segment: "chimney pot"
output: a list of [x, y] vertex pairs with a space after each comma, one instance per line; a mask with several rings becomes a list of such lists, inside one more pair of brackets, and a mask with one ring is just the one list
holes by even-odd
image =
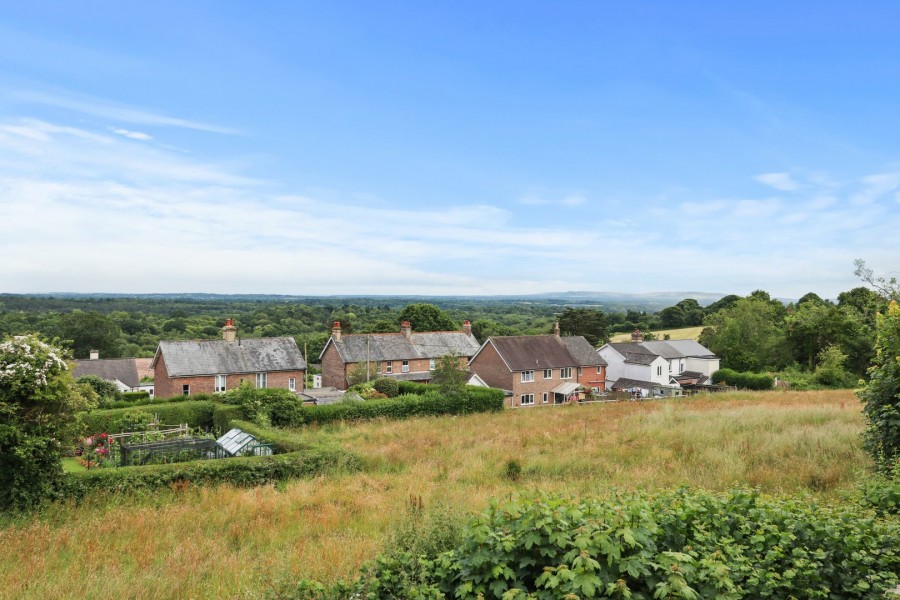
[[339, 342], [341, 339], [341, 326], [339, 321], [334, 321], [332, 331], [332, 337], [335, 341]]
[[411, 325], [409, 321], [402, 321], [400, 331], [406, 338], [411, 338]]
[[471, 322], [468, 320], [464, 320], [462, 329], [464, 333], [468, 335], [472, 335], [472, 331]]
[[553, 332], [556, 337], [560, 337], [560, 333], [561, 333], [558, 319], [555, 323], [554, 327]]
[[636, 329], [632, 332], [631, 339], [632, 337], [632, 342], [635, 342], [639, 343], [643, 341], [643, 336], [642, 332], [638, 329]]
[[234, 323], [234, 318], [229, 318], [225, 320], [225, 325], [223, 328], [223, 339], [228, 342], [235, 342], [237, 329]]

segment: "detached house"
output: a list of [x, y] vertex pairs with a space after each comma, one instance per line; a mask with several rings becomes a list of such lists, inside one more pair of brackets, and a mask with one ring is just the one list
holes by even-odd
[[249, 339], [237, 339], [234, 319], [227, 319], [222, 340], [164, 341], [160, 342], [152, 363], [156, 396], [160, 398], [199, 393], [219, 393], [235, 388], [245, 381], [259, 388], [281, 388], [300, 393], [303, 389], [307, 365], [293, 337], [284, 337]]
[[553, 335], [535, 336], [500, 336], [488, 338], [469, 363], [469, 368], [481, 382], [489, 386], [506, 390], [508, 406], [512, 407], [562, 403], [583, 397], [585, 390], [604, 393], [606, 378], [606, 362], [583, 336], [560, 337], [558, 324]]
[[680, 395], [682, 385], [702, 385], [707, 382], [715, 371], [719, 369], [720, 359], [709, 350], [694, 340], [644, 341], [640, 330], [634, 330], [631, 342], [607, 343], [596, 351], [607, 361], [608, 387], [613, 390], [639, 391], [643, 396], [654, 395]]
[[478, 351], [479, 345], [472, 334], [470, 322], [465, 320], [462, 331], [413, 333], [409, 321], [402, 322], [399, 333], [342, 334], [340, 323], [335, 320], [331, 336], [320, 355], [322, 370], [322, 385], [347, 390], [349, 377], [358, 369], [365, 374], [367, 368], [375, 377], [388, 377], [409, 381], [427, 382], [431, 380], [436, 360], [447, 355], [459, 356], [460, 365], [464, 368], [470, 357]]

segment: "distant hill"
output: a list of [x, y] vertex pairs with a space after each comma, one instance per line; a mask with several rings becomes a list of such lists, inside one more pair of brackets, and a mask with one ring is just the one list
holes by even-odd
[[695, 299], [702, 306], [709, 305], [726, 294], [690, 291], [686, 292], [666, 292], [632, 293], [595, 291], [568, 291], [533, 294], [509, 295], [456, 295], [438, 296], [416, 295], [294, 295], [272, 294], [216, 294], [199, 292], [191, 293], [154, 293], [138, 294], [116, 293], [84, 293], [62, 292], [15, 295], [42, 298], [77, 299], [111, 299], [134, 298], [138, 299], [213, 302], [309, 302], [338, 301], [351, 304], [355, 300], [367, 300], [392, 305], [399, 305], [416, 302], [431, 302], [440, 306], [455, 305], [469, 302], [482, 303], [536, 303], [549, 305], [591, 307], [610, 312], [623, 312], [630, 309], [639, 311], [654, 312], [675, 304], [687, 298]]

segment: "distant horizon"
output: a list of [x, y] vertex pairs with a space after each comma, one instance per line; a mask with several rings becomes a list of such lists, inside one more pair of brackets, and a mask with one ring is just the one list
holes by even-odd
[[900, 3], [794, 2], [640, 4], [475, 2], [274, 4], [266, 11], [245, 2], [53, 3], [37, 0], [5, 7], [0, 43], [0, 286], [14, 294], [37, 290], [121, 290], [134, 295], [157, 289], [233, 294], [481, 296], [535, 294], [564, 289], [619, 289], [636, 294], [684, 287], [727, 290], [742, 296], [760, 288], [780, 298], [798, 298], [810, 291], [828, 299], [856, 286], [853, 259], [863, 259], [879, 276], [900, 276], [900, 161], [895, 101], [900, 93]]

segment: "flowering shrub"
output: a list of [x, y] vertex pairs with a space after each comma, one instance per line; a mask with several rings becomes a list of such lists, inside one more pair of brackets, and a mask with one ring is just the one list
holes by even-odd
[[32, 335], [11, 337], [0, 342], [0, 510], [28, 508], [38, 504], [53, 494], [63, 476], [60, 458], [63, 444], [73, 440], [77, 432], [76, 412], [90, 408], [97, 397], [92, 390], [77, 385], [68, 369], [63, 352]]
[[110, 446], [111, 441], [105, 432], [98, 435], [94, 435], [84, 439], [82, 443], [82, 452], [79, 461], [86, 469], [97, 468], [107, 466], [113, 466]]

